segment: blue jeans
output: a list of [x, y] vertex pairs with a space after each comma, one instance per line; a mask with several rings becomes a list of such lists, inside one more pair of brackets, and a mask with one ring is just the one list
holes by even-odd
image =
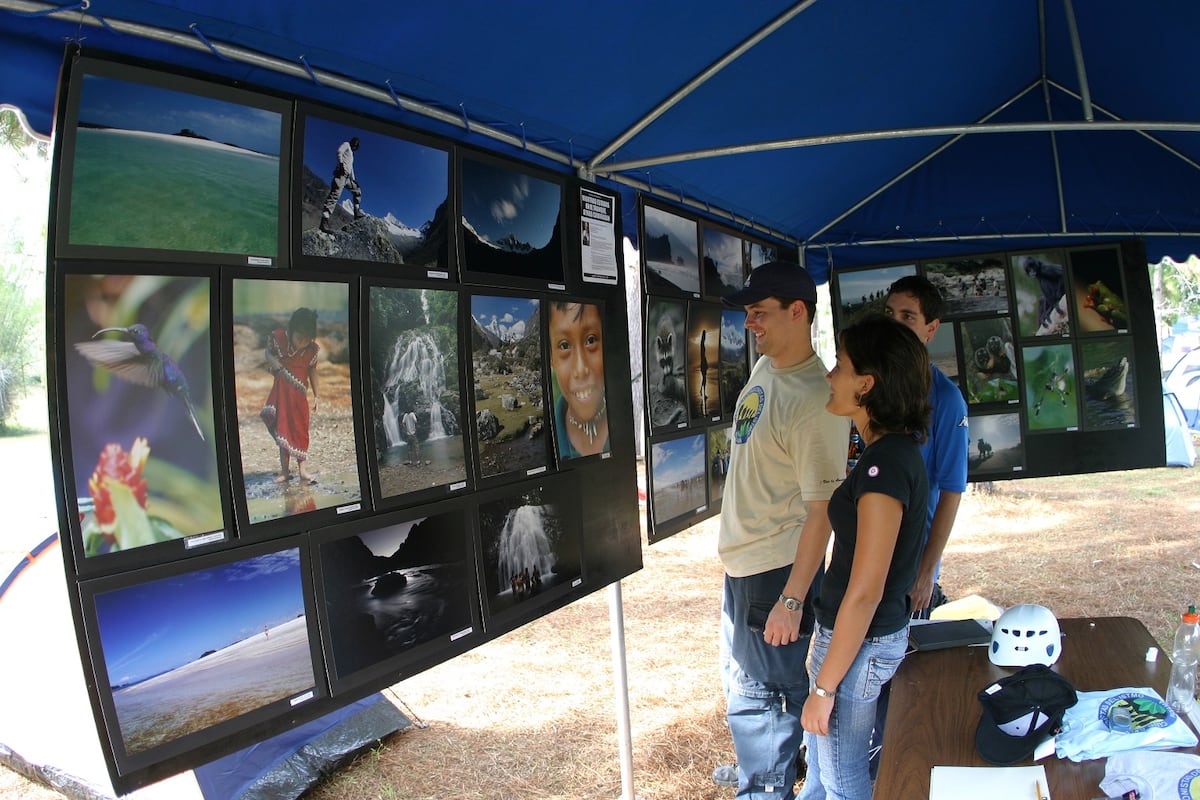
[[806, 599], [800, 639], [788, 645], [772, 647], [763, 640], [763, 630], [769, 613], [778, 600], [791, 570], [789, 566], [743, 578], [725, 577], [722, 627], [723, 647], [722, 657], [728, 657], [726, 681], [727, 715], [739, 768], [737, 797], [755, 800], [792, 800], [796, 771], [796, 759], [803, 737], [800, 714], [809, 690], [808, 676], [804, 668], [813, 622], [810, 602]]
[[[808, 772], [798, 800], [871, 800], [872, 788], [868, 770], [868, 751], [875, 720], [876, 701], [882, 685], [891, 679], [904, 657], [908, 646], [908, 625], [895, 632], [867, 639], [860, 648], [854, 662], [838, 687], [827, 736], [805, 733], [804, 741], [808, 749]], [[814, 635], [808, 665], [810, 676], [818, 675], [833, 635], [831, 629], [818, 625]]]

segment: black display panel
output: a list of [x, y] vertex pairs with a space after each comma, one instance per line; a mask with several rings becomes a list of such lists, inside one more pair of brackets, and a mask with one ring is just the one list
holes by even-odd
[[55, 326], [58, 407], [56, 443], [61, 464], [67, 547], [77, 573], [87, 575], [170, 559], [228, 540], [233, 529], [229, 499], [223, 408], [215, 399], [220, 396], [216, 316], [218, 289], [215, 270], [199, 267], [137, 271], [150, 268], [130, 264], [119, 273], [103, 272], [114, 265], [88, 262], [61, 267], [57, 278]]
[[364, 369], [366, 374], [368, 451], [373, 495], [376, 508], [400, 505], [463, 491], [472, 485], [472, 472], [468, 457], [465, 361], [461, 342], [462, 308], [459, 292], [451, 288], [368, 281], [364, 288], [365, 324]]
[[453, 502], [392, 513], [328, 528], [314, 535], [318, 555], [316, 570], [323, 646], [333, 694], [378, 683], [381, 689], [412, 673], [414, 666], [445, 658], [475, 644], [481, 631], [470, 518], [466, 504]]
[[546, 396], [547, 384], [542, 351], [541, 299], [526, 296], [470, 295], [470, 333], [472, 392], [477, 450], [477, 477], [481, 481], [510, 480], [546, 472], [550, 462], [550, 434], [547, 428]]
[[314, 600], [308, 576], [310, 555], [304, 538], [294, 537], [80, 583], [83, 617], [95, 636], [88, 644], [104, 736], [110, 742], [112, 783], [121, 793], [149, 782], [165, 771], [177, 772], [245, 746], [248, 737], [261, 736], [327, 695], [314, 613]]
[[287, 264], [287, 228], [282, 199], [287, 195], [292, 103], [286, 100], [167, 71], [160, 71], [75, 54], [64, 67], [66, 82], [56, 133], [59, 148], [53, 252], [58, 257], [152, 260], [274, 266]]
[[301, 106], [296, 123], [296, 160], [292, 199], [296, 264], [317, 270], [343, 268], [387, 276], [448, 279], [458, 274], [450, 258], [453, 226], [450, 185], [451, 149], [437, 140], [368, 118], [352, 116], [328, 109]]
[[229, 407], [236, 409], [238, 436], [231, 439], [234, 481], [234, 503], [242, 536], [254, 529], [257, 535], [306, 529], [364, 509], [365, 445], [360, 404], [358, 340], [358, 295], [356, 279], [292, 272], [259, 277], [263, 273], [226, 271], [222, 283], [225, 314], [227, 392]]
[[563, 232], [565, 182], [562, 176], [524, 164], [481, 153], [460, 149], [458, 159], [458, 194], [459, 224], [457, 228], [463, 282], [491, 286], [565, 290], [565, 252]]
[[551, 298], [545, 300], [546, 339], [551, 380], [551, 415], [554, 426], [555, 455], [559, 464], [594, 456], [606, 458], [611, 454], [610, 433], [605, 365], [604, 307], [600, 303]]

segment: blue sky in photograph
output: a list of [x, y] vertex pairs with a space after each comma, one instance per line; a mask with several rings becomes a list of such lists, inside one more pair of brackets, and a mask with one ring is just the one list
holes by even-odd
[[305, 613], [298, 548], [291, 549], [96, 594], [95, 604], [105, 663], [112, 686], [134, 683], [194, 661], [207, 651], [220, 649]]
[[726, 348], [735, 348], [744, 349], [746, 340], [746, 332], [745, 328], [746, 312], [730, 309], [722, 309], [721, 335], [722, 346]]
[[504, 166], [469, 158], [462, 158], [462, 214], [478, 234], [493, 242], [504, 238], [511, 233], [519, 240], [541, 249], [549, 242], [558, 219], [561, 203], [561, 190], [558, 184], [523, 174]]
[[537, 307], [538, 299], [476, 295], [471, 297], [471, 313], [484, 328], [491, 328], [494, 320], [503, 330], [512, 331], [514, 325], [521, 326], [518, 338], [523, 338], [530, 331], [525, 331], [523, 325]]
[[308, 115], [304, 125], [303, 164], [328, 184], [332, 180], [339, 145], [354, 137], [360, 138], [360, 146], [354, 155], [354, 170], [362, 191], [364, 210], [382, 219], [389, 213], [406, 225], [416, 228], [431, 220], [437, 208], [448, 196], [448, 152], [390, 136]]
[[661, 486], [671, 485], [704, 473], [705, 459], [705, 437], [704, 433], [652, 444], [652, 467], [654, 484]]
[[280, 153], [281, 115], [275, 112], [193, 94], [127, 81], [92, 75], [84, 76], [78, 120], [82, 123], [129, 130], [174, 134], [185, 128], [211, 140], [278, 157]]

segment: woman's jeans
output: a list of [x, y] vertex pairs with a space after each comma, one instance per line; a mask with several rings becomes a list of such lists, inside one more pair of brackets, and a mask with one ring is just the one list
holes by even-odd
[[[867, 639], [861, 646], [853, 663], [837, 689], [828, 735], [820, 736], [805, 732], [804, 739], [807, 749], [808, 771], [798, 800], [870, 800], [873, 793], [868, 771], [869, 746], [875, 719], [876, 702], [882, 685], [890, 680], [904, 658], [908, 645], [908, 625], [896, 632]], [[809, 677], [815, 681], [830, 645], [833, 630], [817, 624], [808, 662]]]
[[788, 566], [744, 578], [725, 577], [722, 626], [723, 658], [728, 654], [726, 681], [727, 715], [739, 767], [737, 798], [759, 800], [792, 800], [796, 771], [796, 760], [803, 737], [800, 714], [810, 687], [804, 665], [808, 650], [812, 623], [811, 606], [807, 603], [798, 641], [788, 645], [774, 646], [764, 642], [763, 630], [768, 614], [777, 602], [790, 571]]

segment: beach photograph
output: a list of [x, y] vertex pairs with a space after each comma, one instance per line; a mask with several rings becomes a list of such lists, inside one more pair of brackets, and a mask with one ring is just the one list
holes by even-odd
[[280, 158], [284, 119], [282, 113], [207, 96], [98, 75], [84, 75], [81, 87], [69, 193], [70, 222], [67, 237], [68, 244], [247, 255], [274, 259], [279, 254]]
[[649, 475], [651, 500], [654, 523], [658, 526], [685, 515], [702, 511], [707, 505], [706, 484], [706, 437], [704, 431], [699, 433], [652, 444]]

